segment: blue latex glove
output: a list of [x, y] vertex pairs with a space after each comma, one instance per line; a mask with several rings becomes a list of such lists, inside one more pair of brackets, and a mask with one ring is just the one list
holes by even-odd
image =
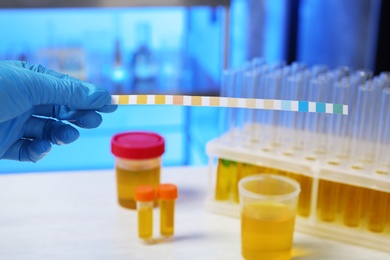
[[36, 162], [45, 156], [50, 150], [53, 143], [58, 145], [71, 143], [79, 137], [79, 131], [69, 124], [65, 124], [60, 120], [65, 120], [79, 127], [86, 128], [95, 128], [101, 124], [102, 118], [98, 112], [112, 112], [116, 110], [117, 106], [110, 105], [111, 100], [109, 92], [105, 89], [99, 88], [93, 85], [54, 71], [45, 68], [40, 65], [33, 65], [25, 62], [15, 61], [0, 61], [0, 159], [6, 159]]

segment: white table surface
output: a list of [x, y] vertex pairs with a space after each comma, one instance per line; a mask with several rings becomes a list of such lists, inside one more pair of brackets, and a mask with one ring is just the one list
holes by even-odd
[[[173, 240], [149, 245], [141, 244], [137, 237], [137, 216], [135, 211], [122, 208], [116, 202], [116, 187], [114, 170], [16, 174], [0, 175], [0, 259], [12, 260], [17, 259], [187, 259], [241, 259], [240, 238], [240, 223], [238, 219], [206, 212], [204, 204], [207, 193], [208, 177], [207, 168], [177, 167], [162, 169], [162, 182], [170, 182], [178, 185], [179, 191], [175, 216], [175, 235]], [[294, 239], [294, 259], [390, 259], [390, 254], [366, 248], [295, 232]], [[154, 233], [158, 237], [158, 209], [154, 209]]]

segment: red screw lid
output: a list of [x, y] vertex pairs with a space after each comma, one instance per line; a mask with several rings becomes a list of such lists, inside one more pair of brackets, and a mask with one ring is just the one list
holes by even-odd
[[125, 132], [113, 136], [111, 140], [111, 150], [112, 154], [121, 158], [130, 159], [147, 159], [154, 158], [160, 156], [164, 153], [165, 142], [163, 137], [155, 133], [149, 132]]

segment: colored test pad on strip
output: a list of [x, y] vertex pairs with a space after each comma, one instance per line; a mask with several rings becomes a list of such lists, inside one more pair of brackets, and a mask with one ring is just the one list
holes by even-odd
[[302, 101], [288, 100], [243, 98], [225, 97], [203, 96], [173, 95], [112, 95], [112, 104], [125, 105], [167, 105], [190, 106], [219, 107], [244, 108], [251, 109], [280, 110], [284, 111], [307, 112], [334, 114], [348, 115], [348, 105], [318, 102]]

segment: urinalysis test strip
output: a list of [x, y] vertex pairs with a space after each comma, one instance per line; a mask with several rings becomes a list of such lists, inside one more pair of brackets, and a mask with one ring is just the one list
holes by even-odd
[[302, 101], [290, 100], [264, 99], [226, 97], [204, 96], [172, 95], [112, 95], [112, 104], [125, 105], [167, 105], [190, 106], [217, 107], [243, 108], [252, 109], [277, 110], [287, 111], [320, 113], [348, 115], [348, 105], [318, 102]]

